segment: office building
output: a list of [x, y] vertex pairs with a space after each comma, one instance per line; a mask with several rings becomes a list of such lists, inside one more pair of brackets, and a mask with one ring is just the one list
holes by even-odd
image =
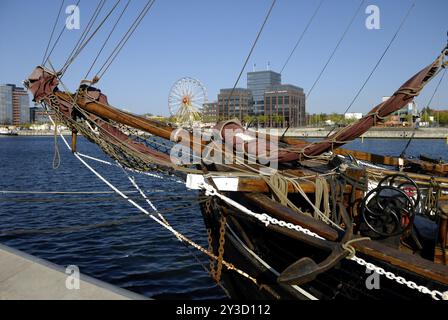
[[[416, 103], [413, 99], [412, 101], [408, 103], [402, 108], [394, 112], [389, 116], [387, 121], [386, 122], [390, 124], [401, 124], [406, 122], [410, 122], [412, 123], [418, 115], [418, 112]], [[384, 102], [390, 99], [391, 98], [386, 96], [382, 98], [382, 102]]]
[[29, 102], [29, 96], [27, 92], [24, 88], [18, 87], [12, 84], [7, 84], [5, 85], [0, 85], [0, 124], [18, 125], [26, 123], [29, 123], [30, 119]]
[[232, 89], [221, 89], [218, 95], [218, 100], [216, 108], [216, 113], [217, 121], [230, 119], [235, 118], [242, 120], [245, 116], [253, 114], [253, 99], [251, 90], [246, 89], [242, 88], [235, 88], [232, 93]]
[[12, 89], [13, 87], [9, 85], [0, 85], [0, 124], [12, 124], [13, 120], [12, 119], [13, 112], [12, 99]]
[[[47, 114], [47, 112], [45, 112], [43, 108], [39, 107], [32, 107], [29, 109], [30, 115], [29, 114], [30, 119], [30, 123], [39, 123], [37, 124], [49, 123], [51, 122]], [[49, 115], [54, 115], [54, 112], [52, 111], [48, 111]]]
[[247, 89], [243, 88], [229, 89], [221, 89], [219, 94], [217, 103], [211, 103], [204, 105], [203, 112], [203, 116], [211, 122], [210, 118], [218, 121], [236, 118], [242, 121], [250, 121], [246, 118], [253, 118], [250, 120], [256, 120], [259, 125], [283, 127], [284, 126], [298, 127], [306, 125], [305, 102], [305, 95], [303, 89], [293, 85], [285, 84], [281, 85], [281, 74], [269, 70], [264, 71], [247, 72]]
[[217, 122], [217, 108], [218, 102], [216, 101], [212, 102], [208, 102], [202, 105], [202, 118], [203, 122]]
[[263, 113], [265, 109], [264, 104], [264, 95], [267, 88], [277, 85], [281, 85], [281, 74], [268, 70], [264, 71], [256, 71], [247, 73], [247, 88], [252, 92], [254, 104], [253, 110], [255, 115], [259, 115]]
[[266, 118], [265, 125], [271, 127], [288, 127], [286, 126], [295, 127], [303, 126], [306, 124], [305, 103], [305, 95], [303, 89], [294, 85], [285, 84], [268, 87], [264, 93], [264, 114]]

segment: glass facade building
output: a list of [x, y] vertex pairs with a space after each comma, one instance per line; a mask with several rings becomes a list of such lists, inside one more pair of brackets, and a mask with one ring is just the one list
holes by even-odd
[[272, 86], [281, 84], [281, 74], [273, 71], [268, 70], [266, 71], [256, 71], [247, 73], [247, 88], [252, 92], [254, 104], [254, 113], [257, 115], [263, 114], [264, 110], [264, 94], [267, 88]]
[[8, 84], [4, 85], [0, 85], [0, 124], [14, 125], [18, 125], [30, 122], [29, 100], [29, 96], [27, 92], [24, 88], [18, 87], [12, 84]]
[[0, 124], [12, 124], [13, 120], [12, 118], [13, 114], [13, 104], [12, 93], [13, 87], [10, 85], [0, 85]]
[[216, 121], [226, 120], [234, 118], [244, 121], [251, 121], [256, 119], [257, 123], [265, 126], [274, 127], [283, 127], [285, 126], [298, 127], [306, 125], [305, 104], [305, 94], [303, 89], [293, 85], [285, 84], [281, 84], [281, 74], [270, 70], [265, 71], [256, 71], [247, 73], [247, 88], [236, 88], [231, 95], [232, 89], [221, 89], [219, 94], [217, 103], [211, 103], [203, 107], [203, 115], [210, 119], [216, 119]]

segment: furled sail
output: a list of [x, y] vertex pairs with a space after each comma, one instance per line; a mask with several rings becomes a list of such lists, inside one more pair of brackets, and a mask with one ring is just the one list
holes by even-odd
[[[446, 47], [435, 61], [420, 71], [407, 81], [395, 92], [391, 98], [373, 108], [368, 114], [358, 121], [353, 124], [342, 129], [321, 141], [309, 143], [297, 144], [288, 147], [279, 149], [273, 156], [278, 158], [278, 162], [286, 162], [304, 159], [310, 157], [314, 157], [331, 150], [339, 147], [359, 137], [385, 118], [394, 112], [402, 108], [420, 94], [422, 90], [438, 73], [443, 68], [448, 67], [448, 62], [444, 56], [448, 56], [448, 47]], [[236, 122], [232, 121], [219, 128], [223, 130], [229, 129], [234, 130], [239, 126], [241, 131], [243, 128]]]
[[405, 106], [420, 94], [421, 90], [435, 77], [442, 68], [448, 67], [448, 61], [445, 60], [445, 56], [448, 56], [448, 47], [446, 47], [433, 63], [423, 69], [407, 81], [395, 92], [391, 98], [373, 108], [368, 114], [358, 121], [331, 135], [322, 141], [311, 143], [303, 147], [301, 151], [291, 155], [290, 160], [301, 159], [299, 158], [319, 155], [332, 149], [343, 145], [359, 137], [366, 132], [377, 123], [382, 121], [386, 117], [397, 111]]

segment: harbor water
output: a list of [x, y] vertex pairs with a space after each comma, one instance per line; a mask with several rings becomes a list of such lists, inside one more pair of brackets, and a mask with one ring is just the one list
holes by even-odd
[[[209, 261], [202, 253], [184, 245], [169, 232], [110, 191], [108, 187], [83, 166], [67, 149], [60, 140], [58, 144], [61, 160], [59, 168], [53, 170], [54, 137], [0, 137], [0, 191], [28, 191], [24, 193], [0, 193], [0, 243], [4, 244], [63, 266], [77, 265], [81, 272], [104, 281], [155, 299], [215, 299], [226, 298], [224, 291], [212, 281], [204, 268]], [[199, 244], [207, 247], [206, 232], [199, 209], [197, 193], [187, 189], [172, 176], [161, 179], [135, 174], [136, 181], [155, 205], [173, 226]], [[408, 141], [403, 139], [367, 139], [353, 142], [346, 147], [388, 155], [399, 155]], [[438, 158], [448, 159], [448, 146], [444, 140], [417, 140], [412, 141], [407, 150], [407, 155], [416, 156], [422, 153]], [[95, 168], [123, 191], [135, 191], [121, 168], [86, 160]], [[96, 146], [81, 138], [78, 142], [78, 151], [102, 159], [109, 160]], [[55, 194], [38, 193], [56, 191], [81, 193]], [[147, 202], [138, 202], [150, 210]], [[129, 193], [129, 197], [138, 197], [137, 193]]]

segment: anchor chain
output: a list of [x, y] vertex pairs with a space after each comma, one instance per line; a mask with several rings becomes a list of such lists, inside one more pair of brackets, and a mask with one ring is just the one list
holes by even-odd
[[[224, 251], [225, 239], [226, 225], [227, 219], [223, 214], [220, 219], [219, 239], [218, 242], [219, 242], [217, 259], [210, 259], [210, 273], [212, 277], [217, 283], [220, 282], [221, 278], [223, 262]], [[212, 231], [209, 226], [207, 229], [209, 252], [214, 252], [213, 245], [213, 238]], [[205, 212], [209, 217], [212, 213], [212, 199], [210, 199], [205, 202]]]

